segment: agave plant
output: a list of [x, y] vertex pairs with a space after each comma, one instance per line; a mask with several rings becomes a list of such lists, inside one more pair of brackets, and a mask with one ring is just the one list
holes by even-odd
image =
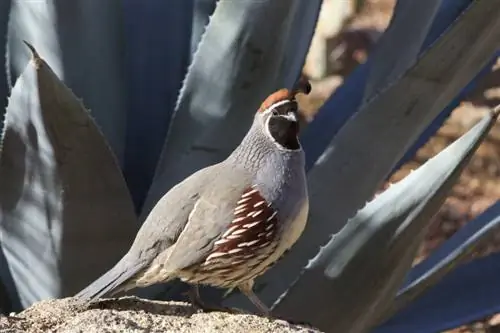
[[[0, 95], [6, 106], [0, 155], [0, 207], [1, 211], [0, 306], [4, 312], [17, 311], [45, 298], [71, 296], [107, 270], [127, 251], [142, 220], [163, 193], [193, 171], [223, 159], [241, 140], [259, 103], [271, 90], [292, 85], [300, 74], [318, 16], [321, 0], [270, 0], [256, 1], [208, 0], [136, 1], [132, 0], [0, 1], [0, 35], [6, 37], [0, 44], [6, 50], [6, 71], [0, 74]], [[488, 72], [500, 46], [500, 2], [485, 0], [399, 0], [391, 24], [370, 56], [327, 101], [301, 138], [306, 153], [311, 205], [308, 227], [299, 242], [281, 262], [257, 281], [256, 290], [261, 299], [273, 305], [275, 315], [308, 322], [326, 332], [433, 332], [465, 323], [500, 310], [498, 298], [478, 296], [482, 288], [499, 289], [493, 277], [500, 271], [498, 254], [464, 264], [470, 253], [492, 233], [500, 221], [500, 202], [466, 226], [417, 267], [410, 267], [432, 216], [437, 212], [448, 192], [498, 116], [496, 109], [441, 153], [365, 205], [383, 181], [430, 138], [479, 76]], [[178, 298], [184, 286], [177, 282], [144, 290], [142, 296], [167, 299]], [[438, 318], [429, 315], [443, 299], [464, 296]], [[252, 309], [243, 296], [234, 293], [220, 300], [226, 305]], [[458, 285], [471, 290], [466, 296], [452, 292]], [[481, 275], [470, 275], [479, 268]]]

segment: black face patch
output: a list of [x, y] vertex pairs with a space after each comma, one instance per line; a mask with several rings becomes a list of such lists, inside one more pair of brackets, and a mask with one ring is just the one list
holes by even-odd
[[285, 115], [289, 112], [292, 111], [296, 113], [297, 113], [298, 107], [298, 105], [296, 101], [295, 100], [291, 100], [286, 103], [276, 106], [272, 108], [272, 114], [275, 115]]
[[271, 115], [268, 123], [269, 133], [277, 143], [287, 149], [294, 150], [300, 149], [300, 145], [297, 137], [299, 130], [299, 125], [298, 121], [292, 121], [284, 117], [280, 113], [276, 113]]

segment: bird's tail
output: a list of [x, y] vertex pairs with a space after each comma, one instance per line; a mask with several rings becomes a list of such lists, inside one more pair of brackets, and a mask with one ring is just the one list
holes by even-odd
[[125, 257], [116, 264], [116, 265], [103, 275], [77, 294], [74, 296], [77, 298], [90, 301], [95, 300], [104, 296], [113, 294], [129, 288], [129, 284], [136, 274], [144, 268], [144, 263], [130, 260], [126, 260], [129, 259]]

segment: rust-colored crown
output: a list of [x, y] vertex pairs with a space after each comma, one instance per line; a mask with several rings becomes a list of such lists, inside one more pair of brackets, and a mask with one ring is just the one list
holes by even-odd
[[266, 98], [258, 110], [258, 112], [262, 112], [270, 107], [274, 104], [286, 100], [295, 100], [295, 97], [298, 93], [309, 94], [311, 90], [311, 86], [308, 80], [304, 78], [300, 78], [296, 83], [291, 91], [285, 88], [279, 90], [273, 93]]

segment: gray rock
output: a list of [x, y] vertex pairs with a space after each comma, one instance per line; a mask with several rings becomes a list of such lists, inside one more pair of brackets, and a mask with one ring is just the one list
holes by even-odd
[[124, 297], [116, 299], [106, 299], [90, 304], [82, 304], [71, 298], [43, 301], [35, 304], [21, 313], [5, 317], [0, 316], [0, 333], [46, 333], [50, 332], [65, 333], [109, 333], [113, 332], [136, 333], [160, 333], [239, 333], [321, 333], [314, 329], [290, 324], [286, 321], [269, 319], [249, 314], [232, 314], [221, 312], [215, 312], [205, 313], [194, 308], [187, 303], [144, 300], [134, 297]]

